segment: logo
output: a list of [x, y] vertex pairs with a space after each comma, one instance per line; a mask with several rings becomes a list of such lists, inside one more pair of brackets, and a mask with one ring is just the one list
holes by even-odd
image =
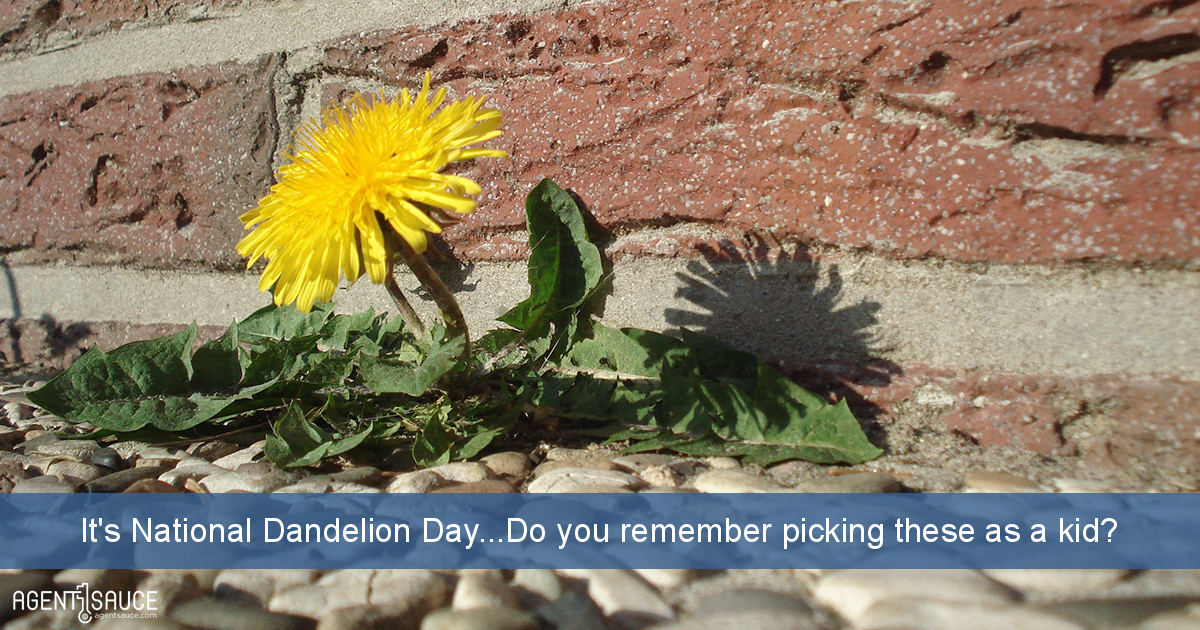
[[82, 583], [69, 590], [15, 591], [12, 596], [12, 611], [30, 612], [42, 610], [78, 610], [77, 618], [80, 622], [86, 624], [95, 619], [108, 618], [157, 618], [158, 603], [158, 591], [148, 591], [94, 590], [86, 583]]

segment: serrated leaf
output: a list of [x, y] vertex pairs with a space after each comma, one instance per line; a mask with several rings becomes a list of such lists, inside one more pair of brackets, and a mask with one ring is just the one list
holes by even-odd
[[191, 359], [193, 369], [192, 386], [196, 391], [211, 393], [230, 391], [238, 385], [242, 377], [237, 323], [235, 322], [217, 339], [209, 341], [196, 350]]
[[413, 459], [419, 465], [426, 467], [444, 464], [450, 461], [452, 449], [457, 436], [446, 426], [447, 416], [450, 407], [448, 402], [442, 401], [433, 408], [427, 418], [424, 425], [415, 440], [412, 449]]
[[452, 337], [447, 340], [436, 334], [431, 338], [427, 355], [417, 364], [385, 357], [375, 357], [365, 356], [361, 358], [360, 369], [364, 383], [374, 393], [400, 393], [414, 397], [423, 395], [442, 377], [456, 367], [463, 350], [465, 341], [462, 337]]
[[577, 311], [598, 286], [603, 273], [602, 260], [598, 249], [590, 242], [581, 210], [570, 194], [548, 179], [543, 179], [528, 195], [526, 201], [527, 224], [531, 254], [528, 266], [530, 296], [499, 319], [503, 322], [534, 335], [541, 333], [552, 323], [561, 331], [577, 323]]
[[263, 453], [275, 464], [284, 467], [295, 467], [311, 465], [320, 461], [326, 454], [330, 446], [330, 436], [318, 428], [306, 418], [302, 409], [297, 403], [291, 402], [273, 426], [275, 435], [267, 435]]
[[238, 323], [239, 333], [246, 341], [267, 340], [283, 340], [315, 335], [319, 334], [332, 314], [333, 305], [326, 303], [315, 303], [310, 313], [301, 313], [292, 305], [277, 307], [272, 304], [260, 309]]

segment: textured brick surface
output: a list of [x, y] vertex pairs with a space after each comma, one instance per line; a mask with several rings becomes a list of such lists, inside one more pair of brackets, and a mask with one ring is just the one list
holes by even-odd
[[0, 4], [0, 56], [61, 46], [84, 37], [92, 36], [132, 25], [142, 26], [177, 21], [208, 19], [217, 14], [252, 4], [265, 4], [274, 0], [10, 0]]
[[1080, 474], [1085, 476], [1120, 477], [1132, 482], [1146, 482], [1164, 474], [1194, 481], [1200, 469], [1200, 383], [1185, 380], [1102, 375], [1082, 377], [1008, 373], [990, 370], [964, 371], [937, 369], [919, 365], [872, 364], [814, 366], [796, 372], [798, 380], [812, 389], [848, 399], [853, 409], [875, 427], [876, 440], [896, 458], [912, 457], [915, 464], [963, 446], [977, 446], [983, 450], [1006, 447], [1036, 455], [1077, 460]]
[[148, 266], [235, 268], [242, 263], [232, 247], [243, 231], [237, 216], [253, 205], [271, 184], [270, 163], [277, 136], [271, 88], [276, 59], [268, 57], [246, 65], [233, 63], [157, 75], [142, 75], [0, 99], [0, 246], [14, 263], [63, 260], [81, 263], [130, 263]]
[[[537, 178], [550, 176], [579, 193], [599, 220], [618, 234], [638, 228], [701, 227], [735, 233], [767, 230], [780, 239], [865, 247], [907, 257], [931, 254], [962, 260], [1030, 262], [1094, 260], [1188, 262], [1200, 261], [1200, 62], [1200, 3], [1138, 1], [1033, 6], [1013, 0], [923, 0], [911, 3], [744, 0], [697, 2], [654, 0], [634, 3], [602, 3], [565, 11], [370, 34], [335, 43], [326, 49], [324, 63], [330, 74], [412, 85], [427, 68], [457, 93], [484, 92], [507, 114], [506, 135], [495, 144], [512, 152], [513, 160], [474, 164], [468, 172], [486, 183], [482, 209], [454, 237], [475, 257], [507, 257], [512, 244], [485, 245], [487, 239], [515, 231], [521, 223], [520, 200]], [[692, 235], [667, 232], [657, 251], [687, 249]]]
[[[88, 322], [61, 322], [48, 317], [36, 318], [0, 319], [0, 375], [13, 370], [23, 375], [43, 376], [55, 373], [67, 367], [91, 347], [98, 347], [107, 351], [129, 342], [151, 339], [176, 333], [187, 327], [179, 324], [136, 324], [110, 321]], [[197, 340], [204, 341], [218, 337], [225, 329], [217, 326], [201, 326], [198, 331]]]

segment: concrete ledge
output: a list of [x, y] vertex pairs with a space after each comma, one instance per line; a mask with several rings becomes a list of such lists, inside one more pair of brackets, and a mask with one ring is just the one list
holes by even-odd
[[[664, 330], [686, 327], [711, 333], [736, 345], [792, 365], [869, 357], [955, 369], [986, 368], [1022, 372], [1078, 375], [1122, 373], [1200, 379], [1200, 275], [1183, 271], [1097, 270], [994, 266], [983, 269], [933, 262], [900, 262], [867, 255], [841, 255], [812, 260], [801, 258], [772, 263], [713, 264], [677, 259], [642, 259], [616, 263], [604, 320], [610, 324]], [[16, 267], [5, 271], [0, 296], [0, 318], [47, 316], [58, 321], [122, 321], [141, 324], [197, 322], [202, 325], [226, 325], [269, 302], [257, 289], [255, 275], [67, 267]], [[445, 273], [475, 331], [487, 330], [497, 316], [527, 295], [524, 265], [493, 263]], [[384, 290], [363, 281], [335, 296], [341, 310], [392, 309]], [[418, 295], [417, 307], [433, 318], [432, 304]]]

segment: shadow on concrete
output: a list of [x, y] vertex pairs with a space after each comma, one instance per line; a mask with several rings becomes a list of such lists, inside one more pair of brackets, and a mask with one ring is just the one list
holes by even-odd
[[759, 240], [747, 248], [722, 247], [702, 249], [705, 260], [688, 263], [686, 270], [677, 274], [676, 296], [689, 306], [667, 310], [664, 318], [670, 326], [707, 334], [738, 348], [756, 353], [813, 392], [834, 400], [846, 399], [877, 445], [883, 446], [883, 434], [876, 422], [883, 410], [858, 394], [859, 386], [881, 387], [903, 373], [899, 366], [878, 356], [884, 348], [877, 334], [881, 304], [868, 300], [849, 302], [843, 294], [843, 281], [838, 265], [817, 260], [804, 248], [787, 255]]

